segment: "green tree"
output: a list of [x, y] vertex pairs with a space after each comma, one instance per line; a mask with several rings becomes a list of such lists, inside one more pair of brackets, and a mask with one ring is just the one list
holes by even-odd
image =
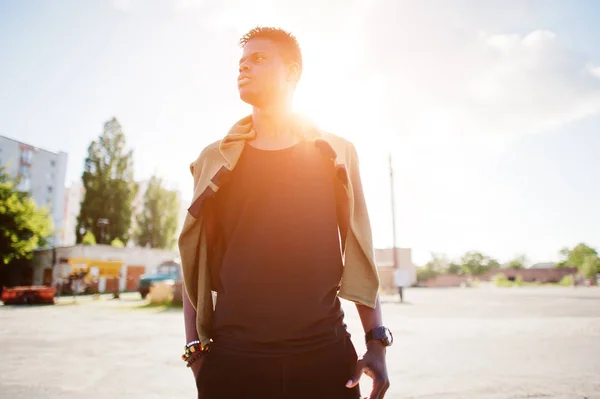
[[600, 258], [595, 255], [587, 255], [584, 260], [582, 265], [579, 269], [580, 273], [587, 278], [594, 280], [599, 272], [600, 274]]
[[500, 264], [496, 260], [485, 255], [479, 252], [466, 252], [461, 259], [461, 264], [464, 274], [471, 275], [481, 275], [486, 273], [494, 269], [499, 268]]
[[52, 222], [48, 212], [45, 208], [38, 208], [28, 193], [16, 190], [16, 182], [11, 180], [2, 167], [0, 167], [0, 265], [4, 265], [17, 260], [31, 258], [33, 250], [46, 245], [47, 239], [52, 233]]
[[417, 281], [422, 282], [426, 281], [432, 278], [445, 272], [448, 267], [449, 263], [446, 257], [440, 254], [432, 253], [432, 259], [428, 262], [422, 267], [417, 268]]
[[104, 130], [97, 140], [93, 141], [88, 148], [88, 154], [85, 160], [84, 171], [82, 177], [85, 193], [77, 223], [76, 230], [77, 243], [81, 243], [86, 232], [91, 231], [99, 244], [107, 244], [118, 238], [124, 243], [128, 242], [132, 216], [132, 201], [137, 191], [137, 186], [133, 178], [133, 151], [126, 151], [126, 141], [120, 123], [114, 118], [104, 124]]
[[176, 242], [176, 233], [178, 224], [179, 204], [179, 199], [176, 192], [166, 189], [162, 180], [156, 176], [152, 176], [148, 184], [147, 190], [144, 194], [143, 210], [138, 216], [136, 220], [137, 224], [134, 235], [137, 244], [141, 246], [148, 246], [155, 248], [172, 249]]
[[564, 260], [556, 264], [556, 267], [577, 267], [579, 271], [583, 265], [585, 261], [588, 256], [593, 256], [597, 257], [598, 253], [596, 249], [589, 246], [584, 243], [581, 243], [571, 249], [567, 247], [561, 249], [560, 254]]
[[459, 264], [452, 262], [446, 267], [445, 273], [459, 275], [459, 274], [463, 274], [463, 270], [460, 264]]
[[512, 260], [507, 263], [506, 266], [508, 268], [519, 269], [523, 269], [527, 263], [527, 259], [525, 255], [523, 254], [516, 257]]

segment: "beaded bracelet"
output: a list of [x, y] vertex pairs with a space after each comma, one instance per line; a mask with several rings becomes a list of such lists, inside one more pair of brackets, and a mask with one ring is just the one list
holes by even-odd
[[202, 346], [199, 340], [195, 340], [197, 341], [192, 341], [185, 345], [184, 349], [184, 353], [182, 356], [182, 360], [188, 362], [192, 356], [195, 358], [204, 353], [208, 351], [211, 348], [208, 346]]
[[203, 354], [202, 352], [198, 352], [189, 358], [188, 358], [186, 366], [187, 367], [189, 368], [195, 361], [203, 356]]

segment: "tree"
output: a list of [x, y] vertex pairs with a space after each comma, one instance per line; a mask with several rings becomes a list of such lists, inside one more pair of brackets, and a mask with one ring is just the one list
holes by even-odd
[[82, 177], [85, 193], [77, 223], [76, 230], [77, 243], [81, 243], [86, 232], [91, 231], [99, 244], [107, 244], [118, 238], [124, 243], [128, 242], [132, 216], [132, 201], [137, 191], [137, 186], [133, 178], [133, 154], [131, 150], [126, 151], [126, 143], [125, 136], [118, 121], [114, 118], [104, 124], [104, 130], [97, 140], [93, 141], [88, 148], [88, 154], [85, 160], [84, 171]]
[[461, 259], [462, 268], [464, 274], [471, 275], [481, 275], [499, 267], [499, 263], [494, 259], [484, 255], [478, 252], [467, 252]]
[[28, 193], [16, 190], [16, 182], [10, 180], [4, 169], [0, 166], [0, 265], [5, 265], [17, 260], [31, 258], [33, 250], [46, 245], [47, 239], [52, 233], [52, 222], [47, 209], [37, 207]]
[[136, 219], [137, 224], [134, 235], [137, 244], [141, 246], [148, 246], [155, 248], [172, 249], [176, 242], [176, 233], [178, 224], [179, 200], [176, 192], [166, 189], [162, 180], [156, 176], [152, 176], [148, 184], [147, 190], [144, 194], [144, 201], [143, 210]]
[[516, 257], [505, 265], [508, 268], [519, 269], [523, 269], [527, 263], [527, 259], [525, 255], [523, 254]]
[[417, 268], [417, 281], [422, 282], [426, 281], [443, 273], [444, 273], [447, 268], [449, 263], [445, 256], [436, 253], [432, 253], [432, 258], [425, 266]]
[[458, 275], [463, 274], [463, 270], [460, 264], [459, 264], [452, 262], [448, 265], [448, 266], [445, 271], [446, 273], [451, 274]]
[[580, 243], [572, 249], [570, 249], [567, 247], [561, 249], [560, 254], [564, 260], [556, 264], [556, 267], [577, 267], [578, 271], [583, 265], [585, 261], [588, 256], [597, 257], [598, 253], [596, 249], [589, 246], [584, 243]]
[[600, 258], [595, 255], [587, 255], [584, 260], [582, 265], [579, 269], [580, 274], [581, 274], [587, 278], [594, 280], [599, 272], [600, 274]]

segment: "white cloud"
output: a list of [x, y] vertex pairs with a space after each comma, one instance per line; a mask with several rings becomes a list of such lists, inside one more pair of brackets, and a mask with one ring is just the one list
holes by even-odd
[[460, 106], [457, 112], [462, 113], [465, 124], [471, 129], [478, 131], [488, 131], [512, 134], [537, 132], [581, 118], [600, 111], [600, 82], [590, 74], [582, 73], [585, 69], [585, 60], [580, 56], [561, 44], [554, 32], [537, 30], [523, 36], [509, 35], [491, 35], [481, 49], [481, 58], [476, 61], [480, 66], [465, 82], [468, 90], [456, 93]]
[[491, 33], [481, 31], [477, 21], [469, 19], [467, 11], [459, 16], [450, 6], [429, 7], [429, 3], [405, 2], [393, 3], [381, 0], [373, 2], [371, 11], [364, 16], [371, 46], [367, 59], [375, 65], [376, 71], [385, 75], [388, 82], [388, 115], [402, 114], [405, 118], [403, 124], [405, 130], [421, 134], [429, 131], [432, 117], [441, 122], [446, 133], [479, 134], [488, 133], [513, 135], [539, 132], [600, 112], [600, 69], [587, 67], [588, 59], [560, 40], [560, 36], [551, 30], [533, 29], [523, 34], [509, 32]]
[[588, 68], [589, 73], [593, 76], [599, 79], [600, 79], [600, 66], [594, 67], [593, 65], [589, 65]]

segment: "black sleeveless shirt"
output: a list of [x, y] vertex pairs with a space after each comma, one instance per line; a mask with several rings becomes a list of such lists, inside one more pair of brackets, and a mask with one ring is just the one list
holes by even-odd
[[292, 147], [277, 151], [262, 150], [246, 145], [228, 183], [218, 190], [215, 201], [219, 233], [225, 244], [222, 261], [217, 274], [217, 300], [213, 319], [212, 336], [215, 345], [241, 352], [261, 354], [282, 354], [303, 352], [328, 345], [347, 336], [346, 327], [343, 322], [343, 313], [337, 294], [343, 268], [336, 214], [336, 201], [334, 185], [335, 173], [333, 165], [311, 141], [303, 141]]

